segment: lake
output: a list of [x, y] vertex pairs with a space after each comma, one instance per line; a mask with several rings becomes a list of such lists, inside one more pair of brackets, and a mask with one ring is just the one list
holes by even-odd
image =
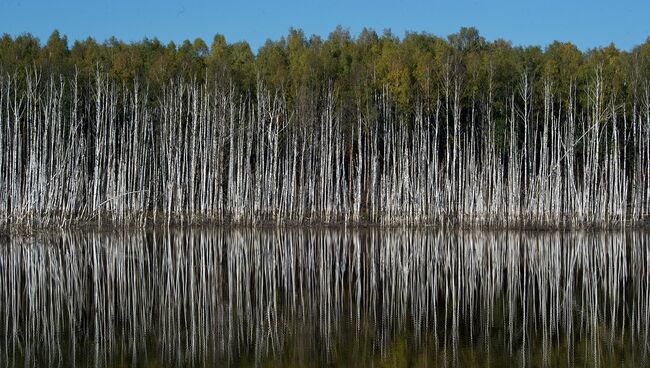
[[647, 366], [650, 362], [650, 233], [631, 231], [449, 231], [419, 228], [386, 229], [372, 228], [252, 228], [216, 227], [210, 228], [175, 228], [97, 232], [66, 231], [0, 238], [0, 366], [154, 367], [161, 366], [373, 366], [386, 367], [419, 366], [479, 367], [524, 366]]

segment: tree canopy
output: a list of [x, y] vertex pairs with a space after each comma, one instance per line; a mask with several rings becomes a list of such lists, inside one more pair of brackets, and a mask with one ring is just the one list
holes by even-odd
[[[451, 87], [458, 87], [465, 106], [479, 106], [489, 98], [495, 107], [494, 116], [507, 114], [505, 103], [526, 77], [530, 82], [531, 103], [540, 108], [544, 83], [549, 85], [558, 103], [568, 104], [571, 88], [584, 92], [593, 81], [595, 73], [601, 73], [604, 91], [623, 103], [632, 103], [644, 80], [650, 79], [650, 39], [630, 51], [619, 50], [613, 45], [583, 52], [571, 43], [555, 42], [545, 47], [533, 46], [515, 46], [504, 40], [487, 41], [476, 28], [464, 28], [444, 38], [425, 33], [407, 32], [401, 39], [387, 29], [379, 35], [373, 29], [363, 29], [356, 38], [340, 25], [323, 40], [318, 36], [307, 37], [302, 30], [291, 28], [286, 36], [276, 40], [268, 40], [255, 54], [246, 41], [230, 42], [221, 34], [216, 34], [210, 44], [199, 38], [185, 41], [178, 45], [171, 42], [166, 45], [155, 38], [129, 43], [112, 38], [100, 43], [92, 38], [74, 42], [70, 45], [66, 36], [55, 30], [44, 44], [28, 33], [14, 37], [4, 34], [0, 39], [0, 67], [3, 73], [11, 74], [29, 69], [71, 76], [76, 73], [82, 79], [91, 80], [98, 69], [107, 73], [110, 78], [130, 88], [136, 79], [149, 87], [151, 98], [155, 98], [158, 90], [173, 79], [196, 80], [201, 84], [206, 79], [233, 86], [242, 94], [249, 94], [257, 82], [262, 82], [269, 88], [285, 95], [289, 104], [294, 104], [333, 85], [339, 104], [347, 109], [359, 109], [369, 102], [373, 94], [384, 89], [398, 111], [408, 115], [417, 102], [429, 106], [449, 95]], [[584, 105], [589, 101], [576, 101]]]

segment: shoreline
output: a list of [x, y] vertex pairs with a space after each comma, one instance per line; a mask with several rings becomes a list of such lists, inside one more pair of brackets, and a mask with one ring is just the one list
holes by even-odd
[[7, 239], [15, 235], [32, 235], [58, 231], [107, 232], [142, 230], [147, 231], [161, 229], [204, 229], [208, 228], [273, 230], [280, 229], [343, 229], [365, 230], [369, 229], [390, 230], [424, 230], [447, 231], [513, 231], [536, 232], [563, 232], [584, 231], [588, 232], [631, 231], [650, 231], [650, 218], [626, 224], [619, 222], [607, 224], [598, 223], [568, 224], [561, 225], [550, 223], [514, 221], [510, 223], [482, 223], [476, 222], [454, 223], [450, 221], [426, 222], [407, 221], [401, 222], [385, 223], [374, 221], [305, 221], [301, 222], [293, 221], [284, 221], [280, 222], [271, 220], [261, 221], [241, 221], [237, 222], [213, 220], [175, 221], [154, 221], [150, 217], [143, 223], [121, 223], [106, 221], [77, 221], [64, 224], [49, 224], [45, 226], [7, 225], [0, 227], [0, 241]]

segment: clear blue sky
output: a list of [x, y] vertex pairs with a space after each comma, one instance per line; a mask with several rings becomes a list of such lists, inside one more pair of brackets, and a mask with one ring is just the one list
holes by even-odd
[[224, 2], [215, 1], [89, 0], [80, 1], [50, 0], [46, 1], [0, 0], [0, 33], [8, 33], [14, 36], [28, 31], [44, 42], [54, 29], [58, 29], [72, 41], [90, 36], [101, 41], [113, 35], [124, 41], [136, 41], [146, 37], [175, 42], [202, 37], [209, 46], [215, 33], [223, 33], [229, 42], [247, 40], [255, 52], [268, 38], [276, 39], [286, 34], [289, 27], [302, 28], [307, 36], [317, 34], [325, 38], [339, 24], [356, 36], [365, 25], [380, 33], [387, 27], [400, 37], [407, 31], [424, 31], [441, 37], [456, 32], [462, 26], [475, 26], [487, 40], [502, 38], [512, 41], [514, 45], [546, 45], [555, 40], [570, 41], [583, 50], [606, 45], [613, 41], [619, 48], [628, 50], [645, 41], [650, 34], [650, 0], [633, 0], [611, 1], [593, 0], [546, 0], [528, 1], [524, 0], [426, 1], [397, 0], [391, 1], [320, 1], [306, 0], [300, 1], [272, 0], [260, 1], [232, 0]]

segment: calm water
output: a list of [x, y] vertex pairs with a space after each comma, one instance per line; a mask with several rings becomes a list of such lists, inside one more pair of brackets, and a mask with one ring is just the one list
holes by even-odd
[[634, 232], [443, 232], [430, 230], [272, 229], [212, 229], [63, 233], [5, 239], [0, 246], [0, 366], [142, 366], [312, 366], [317, 365], [399, 367], [404, 366], [604, 366], [647, 366], [650, 362], [649, 322], [650, 298], [650, 234]]

